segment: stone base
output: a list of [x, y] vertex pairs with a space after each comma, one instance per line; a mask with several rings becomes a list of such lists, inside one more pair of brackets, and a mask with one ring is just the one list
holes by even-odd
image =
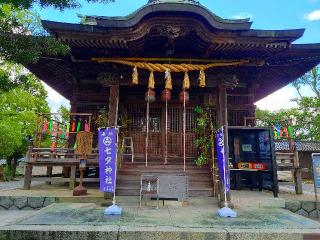
[[83, 186], [79, 186], [75, 188], [73, 192], [73, 196], [82, 196], [87, 195], [87, 188], [86, 190]]

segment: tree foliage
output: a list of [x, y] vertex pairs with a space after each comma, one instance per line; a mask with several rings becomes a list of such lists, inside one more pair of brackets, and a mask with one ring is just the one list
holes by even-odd
[[[76, 8], [81, 7], [81, 5], [80, 1], [74, 0], [2, 0], [3, 3], [11, 4], [15, 7], [19, 8], [28, 9], [32, 8], [35, 5], [39, 5], [42, 7], [53, 7], [62, 10], [66, 8]], [[96, 3], [103, 3], [114, 2], [114, 0], [87, 0], [87, 2]]]
[[202, 108], [198, 106], [195, 109], [196, 114], [197, 112], [196, 127], [194, 131], [196, 135], [195, 145], [198, 149], [199, 154], [195, 162], [199, 166], [205, 165], [205, 164], [209, 163], [212, 159], [212, 150], [214, 142], [215, 136], [214, 136], [217, 129], [217, 127], [213, 120], [212, 112], [209, 107]]
[[29, 10], [17, 8], [8, 4], [0, 4], [0, 58], [9, 61], [26, 65], [28, 64], [37, 62], [42, 55], [48, 56], [49, 55], [62, 55], [68, 53], [69, 47], [63, 44], [52, 37], [49, 37], [41, 25], [39, 16]]
[[[299, 95], [299, 99], [294, 99], [297, 103], [297, 107], [290, 109], [273, 112], [262, 110], [257, 110], [256, 114], [257, 122], [257, 126], [273, 126], [279, 124], [286, 126], [290, 126], [293, 128], [295, 137], [296, 139], [305, 140], [320, 140], [320, 67], [316, 67], [294, 82], [293, 85], [296, 89]], [[314, 96], [304, 96], [305, 88], [307, 88], [308, 92], [312, 92]]]
[[2, 62], [2, 65], [0, 69], [0, 144], [0, 158], [6, 158], [10, 169], [14, 171], [17, 164], [17, 159], [21, 157], [26, 153], [29, 142], [34, 133], [35, 125], [35, 112], [49, 112], [49, 108], [46, 100], [47, 94], [40, 80], [35, 77], [31, 74], [27, 72], [20, 66]]

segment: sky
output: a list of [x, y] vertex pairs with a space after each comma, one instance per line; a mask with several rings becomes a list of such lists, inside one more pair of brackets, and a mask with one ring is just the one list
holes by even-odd
[[[306, 30], [304, 36], [294, 43], [320, 43], [320, 0], [199, 0], [201, 4], [217, 15], [223, 18], [230, 19], [245, 18], [249, 17], [253, 22], [252, 28], [259, 29], [275, 30], [305, 28]], [[78, 14], [87, 15], [110, 16], [121, 16], [128, 15], [147, 3], [147, 0], [117, 0], [113, 3], [105, 4], [89, 4], [84, 1], [80, 0], [82, 4], [81, 8], [74, 9], [61, 12], [52, 8], [47, 8], [43, 9], [36, 7], [35, 9], [40, 15], [42, 19], [55, 21], [75, 23], [79, 22]], [[259, 109], [278, 110], [282, 108], [289, 108], [296, 105], [292, 100], [298, 96], [294, 88], [289, 85], [256, 103]], [[61, 96], [48, 86], [46, 86], [48, 93], [48, 100], [50, 106], [54, 112], [61, 104], [68, 106], [68, 101]], [[310, 95], [310, 90], [304, 89], [306, 95]]]

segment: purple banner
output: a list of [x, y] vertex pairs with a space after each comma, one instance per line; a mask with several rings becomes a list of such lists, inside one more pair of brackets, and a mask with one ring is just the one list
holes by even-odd
[[114, 192], [115, 190], [116, 173], [117, 151], [117, 131], [114, 127], [109, 129], [102, 129], [98, 131], [98, 145], [99, 153], [100, 185], [100, 192]]
[[228, 164], [225, 148], [224, 135], [224, 128], [222, 127], [217, 131], [216, 136], [217, 155], [220, 173], [221, 178], [226, 190], [226, 192], [229, 192], [230, 190], [230, 183], [227, 163]]

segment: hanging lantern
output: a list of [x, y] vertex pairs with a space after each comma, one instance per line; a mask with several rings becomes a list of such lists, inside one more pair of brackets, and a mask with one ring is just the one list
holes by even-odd
[[179, 101], [182, 103], [184, 103], [184, 100], [187, 104], [188, 103], [190, 98], [189, 95], [188, 91], [183, 90], [183, 91], [180, 92], [179, 97]]
[[148, 91], [146, 93], [145, 97], [145, 101], [150, 103], [155, 101], [156, 99], [156, 95], [154, 90], [150, 89], [148, 89]]
[[139, 82], [138, 77], [138, 71], [136, 65], [133, 69], [132, 77], [132, 81], [133, 85], [138, 85]]
[[167, 89], [164, 89], [162, 92], [161, 99], [164, 101], [170, 101], [171, 99], [171, 91]]

